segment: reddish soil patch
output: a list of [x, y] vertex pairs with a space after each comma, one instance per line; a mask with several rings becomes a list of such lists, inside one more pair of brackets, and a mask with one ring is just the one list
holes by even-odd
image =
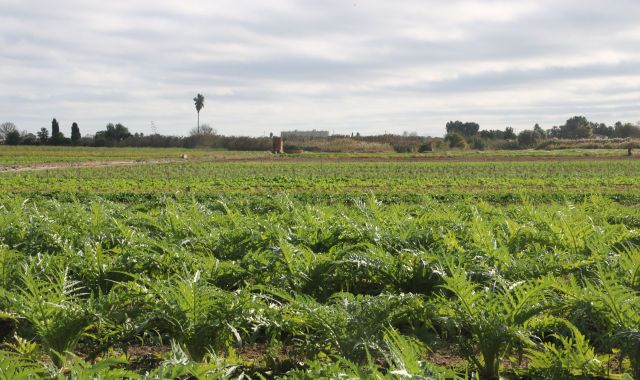
[[448, 368], [454, 368], [465, 364], [466, 360], [450, 350], [445, 348], [440, 348], [435, 351], [429, 352], [427, 356], [427, 360], [431, 363], [440, 366]]
[[269, 353], [269, 348], [267, 344], [263, 343], [253, 343], [255, 344], [243, 346], [241, 350], [238, 353], [239, 356], [255, 363], [255, 362], [266, 359], [278, 361], [302, 361], [304, 358], [290, 346], [281, 347], [274, 355], [273, 351]]
[[10, 165], [4, 166], [0, 165], [0, 172], [19, 172], [30, 171], [51, 170], [81, 168], [107, 167], [112, 166], [121, 166], [147, 164], [156, 164], [178, 162], [178, 160], [158, 160], [136, 161], [131, 160], [127, 161], [89, 161], [77, 163], [49, 163], [20, 165]]
[[247, 346], [243, 347], [239, 353], [239, 357], [240, 356], [254, 362], [259, 360], [266, 354], [267, 348], [266, 344], [253, 344], [255, 345]]
[[161, 356], [171, 350], [168, 346], [131, 346], [127, 348], [127, 356], [129, 359], [131, 369], [136, 370], [150, 370], [156, 368], [162, 361]]

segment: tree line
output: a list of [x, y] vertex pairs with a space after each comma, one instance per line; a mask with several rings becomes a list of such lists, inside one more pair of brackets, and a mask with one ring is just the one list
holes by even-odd
[[[562, 125], [553, 127], [545, 130], [536, 123], [532, 129], [524, 130], [516, 134], [513, 128], [481, 130], [479, 124], [475, 122], [449, 121], [445, 126], [446, 134], [444, 138], [420, 136], [414, 133], [374, 135], [370, 136], [352, 135], [333, 135], [322, 139], [348, 139], [370, 143], [387, 144], [398, 152], [423, 152], [440, 149], [516, 149], [540, 147], [564, 147], [559, 141], [574, 141], [591, 141], [583, 147], [597, 147], [607, 141], [620, 143], [619, 139], [640, 138], [640, 125], [618, 122], [611, 126], [601, 123], [590, 122], [585, 116], [576, 116], [569, 119]], [[92, 136], [82, 136], [79, 125], [75, 122], [71, 124], [69, 138], [62, 132], [58, 122], [54, 117], [50, 129], [42, 128], [35, 134], [18, 130], [13, 123], [7, 122], [0, 125], [0, 142], [9, 145], [57, 145], [107, 147], [183, 147], [187, 148], [202, 147], [232, 150], [269, 150], [271, 146], [271, 137], [226, 136], [218, 134], [215, 129], [206, 124], [198, 124], [187, 137], [153, 134], [131, 133], [127, 127], [120, 123], [108, 123], [104, 130], [99, 131]], [[314, 150], [314, 139], [293, 139], [285, 142], [285, 146]], [[202, 99], [195, 98], [196, 104]]]
[[119, 123], [117, 124], [109, 123], [104, 131], [97, 132], [94, 136], [86, 137], [82, 137], [79, 126], [77, 122], [73, 122], [70, 129], [70, 137], [66, 137], [60, 128], [59, 122], [54, 118], [52, 120], [50, 130], [43, 127], [35, 134], [24, 131], [19, 131], [14, 123], [6, 122], [0, 125], [0, 140], [8, 145], [61, 145], [106, 146], [126, 139], [133, 136], [125, 126]]
[[545, 130], [536, 123], [532, 129], [524, 130], [516, 134], [512, 128], [508, 127], [503, 130], [480, 130], [480, 126], [474, 122], [449, 121], [446, 125], [446, 135], [444, 140], [451, 148], [462, 148], [469, 147], [481, 149], [489, 144], [493, 147], [530, 148], [539, 146], [549, 139], [580, 140], [598, 140], [617, 139], [640, 138], [640, 125], [629, 123], [616, 122], [612, 127], [602, 123], [591, 122], [585, 116], [574, 116], [566, 121], [563, 125], [553, 127]]
[[0, 142], [9, 145], [43, 145], [66, 146], [113, 147], [181, 147], [188, 148], [203, 147], [233, 150], [269, 150], [271, 146], [271, 138], [265, 137], [228, 136], [219, 135], [216, 130], [206, 124], [199, 125], [191, 131], [188, 137], [179, 136], [163, 135], [156, 133], [148, 135], [141, 133], [131, 133], [127, 127], [121, 123], [110, 123], [106, 125], [105, 129], [97, 132], [92, 136], [82, 136], [77, 122], [72, 123], [69, 138], [62, 132], [58, 121], [54, 118], [51, 123], [50, 129], [42, 128], [35, 134], [20, 130], [11, 122], [6, 122], [0, 125]]

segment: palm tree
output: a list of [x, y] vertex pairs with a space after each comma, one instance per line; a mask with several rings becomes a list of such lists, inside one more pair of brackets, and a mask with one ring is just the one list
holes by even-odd
[[204, 107], [204, 96], [201, 94], [197, 94], [197, 96], [193, 99], [195, 103], [195, 105], [198, 115], [198, 122], [197, 126], [198, 134], [200, 133], [199, 120], [199, 114], [200, 110]]

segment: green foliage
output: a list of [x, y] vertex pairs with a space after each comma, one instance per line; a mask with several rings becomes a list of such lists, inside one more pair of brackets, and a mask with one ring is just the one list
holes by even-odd
[[594, 349], [576, 327], [569, 326], [573, 337], [566, 337], [556, 334], [551, 335], [560, 343], [546, 342], [542, 344], [542, 349], [538, 348], [526, 348], [527, 353], [526, 356], [529, 361], [526, 372], [534, 378], [545, 379], [568, 379], [603, 376], [605, 373], [605, 365], [596, 355]]
[[134, 372], [119, 367], [127, 364], [126, 360], [115, 358], [109, 358], [101, 360], [95, 363], [90, 363], [78, 357], [74, 356], [65, 360], [63, 370], [58, 371], [50, 370], [59, 379], [73, 380], [94, 379], [107, 380], [130, 379], [137, 379], [141, 377]]
[[37, 337], [48, 351], [54, 363], [60, 364], [60, 358], [68, 352], [72, 352], [80, 339], [90, 328], [93, 318], [87, 307], [86, 302], [82, 300], [81, 288], [78, 283], [69, 279], [66, 270], [60, 270], [60, 274], [55, 277], [48, 277], [44, 279], [37, 278], [31, 271], [27, 271], [22, 278], [22, 289], [16, 294], [15, 303], [22, 305], [17, 314], [29, 321]]
[[453, 134], [458, 134], [467, 137], [473, 136], [477, 134], [479, 130], [479, 125], [474, 122], [448, 121], [446, 125], [446, 131], [448, 135]]
[[[499, 280], [490, 286], [483, 286], [473, 283], [464, 268], [452, 267], [449, 275], [445, 277], [445, 283], [442, 287], [445, 293], [438, 298], [438, 305], [441, 309], [440, 314], [444, 324], [449, 330], [451, 335], [456, 337], [462, 353], [479, 368], [481, 376], [488, 379], [498, 378], [501, 361], [517, 343], [532, 344], [526, 328], [527, 322], [549, 307], [545, 297], [546, 284], [519, 282], [508, 284]], [[475, 356], [480, 355], [480, 359]]]
[[382, 350], [387, 367], [383, 370], [376, 365], [371, 355], [367, 352], [366, 364], [355, 363], [347, 359], [339, 358], [334, 361], [311, 361], [306, 369], [292, 371], [288, 373], [286, 378], [293, 379], [330, 379], [343, 378], [374, 379], [378, 380], [389, 379], [452, 379], [456, 380], [461, 378], [453, 372], [430, 364], [421, 359], [423, 351], [419, 344], [410, 338], [404, 337], [394, 330], [385, 330]]
[[[347, 163], [289, 162], [284, 159], [267, 163], [193, 163], [2, 174], [7, 195], [0, 196], [0, 309], [1, 377], [106, 378], [457, 378], [609, 376], [639, 376], [640, 210], [637, 205], [638, 162], [633, 160], [538, 162]], [[603, 372], [608, 356], [620, 364]], [[157, 157], [154, 152], [138, 152], [136, 157]], [[47, 154], [60, 155], [67, 151], [48, 148]], [[434, 365], [443, 359], [447, 369]], [[30, 186], [30, 197], [20, 191]], [[48, 187], [52, 193], [36, 193]]]
[[149, 297], [157, 302], [156, 311], [156, 317], [166, 324], [170, 336], [185, 346], [188, 353], [195, 361], [200, 361], [208, 351], [229, 347], [235, 341], [241, 344], [241, 334], [248, 332], [254, 319], [245, 311], [251, 309], [255, 311], [260, 306], [248, 292], [226, 292], [208, 284], [202, 279], [200, 271], [195, 274], [183, 277], [178, 277], [168, 281], [145, 281]]
[[28, 380], [42, 378], [48, 374], [45, 368], [41, 365], [39, 365], [33, 361], [10, 352], [4, 351], [0, 351], [0, 378], [4, 379], [21, 380]]
[[469, 146], [471, 149], [478, 150], [485, 150], [487, 149], [489, 145], [487, 141], [487, 140], [477, 136], [473, 136], [469, 141]]
[[[216, 200], [239, 195], [263, 198], [269, 194], [286, 193], [298, 199], [335, 200], [340, 197], [345, 202], [373, 191], [381, 200], [416, 202], [429, 197], [454, 200], [466, 196], [480, 197], [486, 200], [504, 202], [525, 196], [533, 200], [562, 202], [566, 199], [581, 201], [590, 195], [597, 194], [616, 200], [639, 200], [640, 160], [545, 160], [514, 162], [501, 159], [496, 162], [483, 157], [484, 152], [476, 153], [474, 160], [487, 162], [448, 162], [467, 151], [449, 151], [453, 158], [444, 162], [302, 162], [290, 162], [284, 159], [273, 162], [184, 162], [162, 165], [133, 165], [76, 169], [1, 173], [0, 190], [4, 192], [17, 192], [29, 197], [76, 197], [80, 200], [103, 196], [118, 202], [125, 200], [138, 203], [149, 201], [157, 202], [163, 197], [205, 200]], [[123, 150], [122, 156], [112, 158], [121, 160], [157, 159], [155, 155], [145, 152], [133, 155]], [[620, 156], [626, 155], [626, 151], [613, 151]], [[6, 157], [7, 162], [15, 162], [16, 158]], [[215, 155], [204, 159], [221, 160]], [[177, 150], [174, 158], [186, 152]], [[539, 154], [524, 150], [521, 154]], [[232, 154], [228, 160], [236, 160]], [[102, 160], [111, 158], [99, 156]]]
[[5, 143], [8, 145], [17, 145], [21, 143], [22, 139], [19, 131], [15, 130], [7, 133], [5, 137]]
[[564, 125], [560, 126], [560, 137], [574, 139], [587, 138], [591, 136], [592, 130], [590, 122], [583, 116], [576, 116], [567, 120]]
[[77, 123], [75, 121], [72, 125], [71, 130], [71, 141], [75, 143], [76, 142], [77, 142], [81, 139], [81, 135], [79, 127]]
[[285, 319], [291, 333], [299, 339], [304, 350], [316, 354], [320, 352], [336, 353], [351, 360], [362, 361], [368, 351], [379, 352], [384, 335], [384, 328], [415, 322], [420, 315], [423, 307], [419, 298], [409, 295], [382, 295], [377, 297], [365, 296], [353, 296], [349, 294], [337, 294], [331, 299], [329, 304], [321, 304], [309, 297], [299, 296], [293, 298], [285, 296], [289, 303], [285, 311]]
[[444, 141], [449, 144], [447, 145], [451, 148], [461, 148], [463, 149], [467, 147], [467, 144], [463, 135], [459, 133], [453, 132], [449, 133], [445, 136]]
[[58, 139], [60, 135], [60, 131], [59, 124], [55, 118], [53, 119], [52, 120], [52, 127], [51, 137], [53, 140], [57, 140]]
[[519, 133], [517, 137], [518, 145], [524, 148], [529, 148], [537, 146], [544, 138], [544, 135], [539, 132], [541, 131], [531, 130], [524, 130]]
[[48, 351], [54, 363], [61, 364], [60, 357], [72, 352], [80, 339], [88, 330], [91, 326], [93, 318], [83, 297], [82, 289], [77, 281], [70, 280], [66, 269], [56, 268], [50, 275], [39, 276], [32, 265], [25, 270], [21, 278], [21, 287], [13, 293], [13, 299], [19, 316], [28, 320], [36, 336], [42, 343]]
[[132, 137], [132, 135], [129, 131], [127, 127], [120, 123], [115, 124], [109, 123], [104, 131], [99, 131], [96, 133], [94, 138], [96, 146], [113, 146], [126, 139]]
[[619, 138], [636, 138], [640, 137], [640, 126], [629, 123], [625, 123], [617, 122], [614, 127], [612, 135]]
[[614, 342], [618, 343], [622, 347], [621, 358], [629, 358], [631, 365], [631, 372], [636, 378], [640, 376], [640, 296], [637, 291], [620, 283], [618, 279], [610, 274], [604, 273], [600, 275], [599, 284], [591, 286], [590, 291], [592, 292], [596, 307], [600, 308], [610, 323], [610, 333]]
[[172, 342], [172, 349], [169, 357], [165, 360], [154, 370], [142, 377], [145, 380], [156, 380], [186, 378], [225, 380], [223, 379], [242, 379], [246, 377], [239, 366], [234, 363], [228, 363], [228, 361], [215, 356], [208, 356], [203, 358], [204, 362], [199, 362], [193, 361], [190, 357], [179, 345]]

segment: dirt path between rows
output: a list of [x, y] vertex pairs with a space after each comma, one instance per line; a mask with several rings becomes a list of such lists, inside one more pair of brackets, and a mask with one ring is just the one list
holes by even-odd
[[208, 163], [297, 163], [362, 163], [405, 162], [409, 163], [418, 162], [431, 163], [460, 162], [533, 162], [542, 161], [546, 162], [569, 161], [624, 161], [640, 159], [640, 156], [514, 156], [457, 156], [429, 156], [419, 157], [413, 156], [403, 157], [399, 156], [389, 157], [364, 156], [360, 157], [307, 157], [301, 155], [297, 156], [274, 156], [258, 158], [253, 157], [241, 158], [217, 158], [173, 159], [130, 160], [108, 161], [94, 161], [53, 163], [0, 165], [0, 173], [7, 172], [17, 172], [88, 168], [158, 164], [193, 162]]
[[146, 160], [138, 161], [134, 160], [106, 161], [91, 161], [68, 163], [70, 162], [56, 163], [28, 164], [26, 165], [0, 165], [0, 173], [7, 172], [43, 171], [44, 170], [75, 169], [100, 167], [123, 166], [141, 165], [148, 164], [160, 164], [167, 163], [182, 162], [182, 160], [165, 159], [167, 160]]

